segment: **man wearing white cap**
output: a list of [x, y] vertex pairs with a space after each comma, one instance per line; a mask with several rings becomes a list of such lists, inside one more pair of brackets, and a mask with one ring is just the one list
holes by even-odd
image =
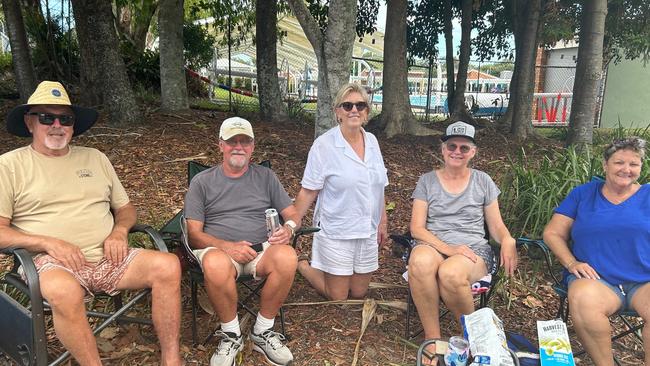
[[95, 340], [87, 320], [84, 299], [96, 292], [103, 292], [113, 295], [124, 289], [152, 288], [153, 322], [161, 344], [161, 365], [180, 365], [179, 342], [180, 316], [180, 265], [175, 255], [149, 250], [128, 248], [127, 234], [136, 221], [136, 212], [107, 157], [96, 149], [69, 145], [71, 138], [84, 132], [96, 122], [97, 111], [72, 105], [65, 89], [59, 82], [43, 81], [25, 104], [15, 107], [7, 116], [7, 130], [14, 135], [32, 138], [31, 144], [6, 153], [0, 157], [0, 248], [18, 245], [34, 253], [34, 262], [39, 273], [41, 293], [52, 309], [54, 328], [59, 339], [81, 365], [102, 365]]
[[[207, 294], [221, 322], [221, 329], [217, 333], [221, 340], [210, 361], [210, 366], [235, 366], [238, 353], [243, 349], [243, 339], [237, 314], [237, 298], [236, 279], [241, 275], [250, 275], [257, 279], [267, 278], [261, 293], [260, 308], [249, 339], [253, 342], [253, 349], [263, 354], [268, 361], [275, 365], [290, 365], [293, 361], [293, 355], [283, 342], [283, 335], [273, 331], [274, 319], [287, 296], [292, 285], [297, 265], [297, 255], [289, 243], [297, 226], [298, 216], [290, 198], [272, 170], [256, 164], [249, 164], [254, 148], [254, 135], [251, 124], [247, 120], [233, 116], [222, 123], [219, 134], [219, 148], [223, 155], [223, 163], [198, 174], [192, 179], [185, 200], [184, 212], [187, 222], [189, 240], [195, 255], [203, 269]], [[268, 238], [265, 215], [265, 209], [274, 208], [285, 219], [285, 224]]]

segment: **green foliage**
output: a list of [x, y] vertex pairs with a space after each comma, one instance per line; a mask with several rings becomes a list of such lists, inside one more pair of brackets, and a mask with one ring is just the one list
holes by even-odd
[[[358, 9], [355, 29], [357, 36], [361, 37], [367, 34], [371, 34], [376, 31], [375, 23], [376, 21], [379, 8], [379, 0], [358, 0], [357, 3]], [[327, 28], [329, 8], [329, 0], [306, 0], [308, 8], [311, 14], [317, 22], [323, 34]]]
[[79, 75], [80, 56], [78, 44], [74, 32], [64, 30], [63, 26], [64, 22], [62, 16], [56, 16], [47, 20], [43, 18], [42, 14], [26, 11], [24, 14], [25, 29], [30, 43], [30, 51], [35, 70], [38, 79], [57, 80], [65, 80], [74, 75]]
[[647, 21], [650, 17], [650, 3], [646, 0], [608, 0], [608, 14], [606, 20], [605, 45], [606, 61], [610, 59], [617, 63], [623, 58], [628, 59], [633, 59], [642, 58], [645, 64], [650, 60], [650, 22]]
[[[160, 92], [160, 55], [158, 51], [145, 50], [139, 57], [132, 53], [126, 52], [125, 61], [127, 68], [127, 73], [132, 84], [137, 86], [135, 87], [144, 90], [154, 91], [158, 93]], [[127, 46], [129, 45], [123, 42], [122, 46]], [[130, 57], [135, 57], [135, 59], [130, 59]]]
[[[646, 128], [629, 130], [618, 128], [600, 134], [594, 141], [599, 143], [591, 149], [581, 153], [576, 151], [574, 147], [551, 149], [542, 149], [535, 151], [530, 157], [522, 150], [518, 156], [510, 162], [509, 172], [505, 175], [500, 185], [503, 191], [500, 200], [506, 223], [514, 236], [525, 236], [535, 238], [541, 238], [544, 227], [551, 218], [553, 211], [572, 189], [578, 185], [590, 181], [594, 175], [603, 175], [602, 162], [602, 149], [615, 139], [630, 136], [638, 136], [645, 139], [650, 138], [650, 130]], [[644, 183], [650, 182], [650, 155], [645, 156], [639, 182]], [[541, 160], [537, 156], [544, 156]]]
[[196, 70], [208, 66], [212, 59], [213, 53], [213, 49], [217, 42], [217, 38], [210, 34], [206, 28], [200, 25], [196, 25], [191, 23], [185, 23], [183, 29], [184, 55], [187, 66], [191, 69]]
[[13, 68], [13, 64], [12, 57], [11, 53], [7, 52], [8, 53], [0, 53], [0, 74], [2, 74], [8, 72], [12, 72]]
[[[190, 19], [210, 17], [214, 18], [214, 23], [211, 24], [218, 32], [224, 35], [218, 42], [221, 45], [228, 45], [228, 40], [232, 46], [238, 46], [254, 35], [255, 29], [255, 5], [253, 0], [193, 0], [189, 10]], [[227, 34], [231, 36], [229, 41]]]

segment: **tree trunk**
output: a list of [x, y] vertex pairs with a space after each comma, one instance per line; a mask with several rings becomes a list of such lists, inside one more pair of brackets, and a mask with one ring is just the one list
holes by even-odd
[[597, 100], [598, 88], [603, 72], [602, 66], [603, 60], [603, 47], [605, 20], [607, 12], [607, 0], [585, 0], [583, 4], [583, 13], [581, 19], [578, 54], [570, 118], [569, 135], [566, 144], [582, 146], [592, 144], [594, 119], [597, 111]]
[[2, 0], [2, 5], [7, 25], [7, 29], [10, 41], [14, 73], [19, 94], [22, 102], [25, 103], [36, 87], [36, 80], [34, 68], [30, 53], [22, 15], [18, 0]]
[[384, 67], [382, 112], [379, 118], [379, 126], [385, 126], [384, 131], [389, 138], [399, 134], [429, 134], [433, 132], [421, 126], [415, 118], [412, 112], [409, 98], [408, 85], [407, 42], [407, 2], [403, 0], [387, 0], [387, 6], [386, 31], [384, 45]]
[[454, 49], [453, 44], [453, 28], [452, 21], [453, 17], [451, 0], [445, 0], [444, 5], [444, 30], [446, 50], [446, 65], [447, 87], [447, 103], [448, 113], [451, 114], [454, 109], [455, 81]]
[[[81, 63], [92, 62], [88, 67], [95, 68], [90, 73], [96, 73], [98, 81], [96, 85], [101, 91], [102, 101], [109, 114], [108, 124], [115, 126], [128, 126], [141, 123], [141, 113], [137, 106], [132, 88], [127, 77], [125, 64], [119, 52], [119, 44], [114, 24], [111, 3], [104, 0], [72, 0], [75, 22], [79, 39], [81, 55], [90, 55], [89, 60], [83, 59]], [[85, 89], [83, 93], [91, 93], [94, 91]]]
[[119, 32], [132, 43], [137, 54], [142, 54], [146, 46], [147, 35], [154, 15], [158, 7], [158, 0], [140, 0], [131, 4], [127, 4], [118, 9], [118, 16], [117, 23]]
[[255, 4], [256, 8], [256, 48], [257, 82], [259, 90], [260, 117], [264, 120], [272, 122], [282, 122], [288, 119], [286, 109], [283, 103], [278, 80], [277, 55], [277, 0], [256, 0]]
[[160, 35], [159, 39], [160, 57], [161, 99], [161, 109], [164, 111], [176, 111], [188, 109], [188, 99], [186, 79], [184, 66], [185, 66], [183, 51], [183, 25], [184, 13], [183, 0], [161, 0], [159, 12], [159, 27]]
[[513, 136], [518, 139], [525, 139], [534, 132], [532, 125], [532, 104], [534, 91], [535, 63], [538, 41], [538, 32], [540, 20], [542, 0], [519, 0], [515, 9], [518, 25], [515, 34], [516, 56], [515, 63], [516, 83], [511, 89], [511, 96], [509, 102], [509, 110], [512, 105], [512, 118], [510, 131]]
[[327, 28], [324, 35], [303, 0], [287, 0], [292, 10], [315, 51], [318, 63], [318, 91], [317, 110], [315, 128], [315, 136], [318, 136], [337, 124], [334, 115], [333, 99], [340, 88], [349, 81], [350, 67], [354, 41], [356, 36], [355, 29], [357, 9], [357, 0], [331, 0], [329, 4], [329, 14]]
[[470, 46], [472, 11], [473, 0], [462, 0], [461, 39], [459, 61], [453, 98], [453, 109], [451, 109], [451, 120], [456, 121], [460, 120], [472, 124], [476, 124], [476, 122], [470, 115], [465, 104], [465, 96], [467, 75], [471, 52]]

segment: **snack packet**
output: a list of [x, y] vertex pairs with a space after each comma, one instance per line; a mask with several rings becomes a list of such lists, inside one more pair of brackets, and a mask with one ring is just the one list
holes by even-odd
[[537, 321], [538, 338], [540, 349], [540, 358], [542, 366], [554, 366], [558, 365], [565, 366], [574, 366], [575, 364], [567, 331], [566, 324], [560, 319], [545, 321]]

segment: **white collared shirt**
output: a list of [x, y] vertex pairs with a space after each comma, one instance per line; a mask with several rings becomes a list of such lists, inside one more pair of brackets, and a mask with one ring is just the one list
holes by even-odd
[[303, 188], [311, 190], [320, 190], [314, 212], [314, 225], [319, 226], [322, 234], [334, 239], [348, 239], [367, 238], [376, 233], [384, 207], [384, 187], [388, 185], [387, 173], [376, 137], [362, 129], [365, 141], [365, 150], [363, 162], [344, 138], [338, 125], [316, 139], [311, 148], [301, 184]]

